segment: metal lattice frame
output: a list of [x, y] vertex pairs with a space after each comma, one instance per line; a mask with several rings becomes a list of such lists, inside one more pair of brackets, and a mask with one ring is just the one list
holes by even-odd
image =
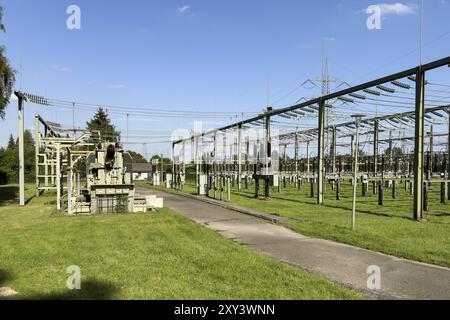
[[[336, 151], [339, 128], [355, 129], [354, 122], [330, 126], [326, 127], [326, 109], [334, 108], [337, 102], [345, 104], [353, 103], [357, 100], [372, 101], [366, 96], [388, 96], [396, 91], [388, 85], [399, 87], [406, 89], [413, 89], [411, 85], [404, 83], [404, 78], [415, 83], [415, 93], [410, 103], [414, 103], [414, 111], [369, 119], [361, 120], [361, 128], [372, 126], [374, 138], [374, 154], [378, 156], [378, 145], [384, 141], [379, 140], [380, 128], [383, 122], [408, 125], [414, 129], [415, 158], [413, 164], [412, 176], [414, 180], [414, 219], [419, 220], [423, 219], [424, 187], [425, 152], [424, 147], [426, 135], [425, 123], [435, 116], [441, 117], [440, 111], [448, 112], [450, 105], [435, 106], [429, 109], [425, 105], [425, 87], [428, 83], [425, 79], [426, 72], [445, 66], [450, 66], [450, 56], [425, 65], [421, 65], [398, 73], [343, 90], [303, 102], [290, 107], [279, 109], [268, 108], [263, 114], [216, 129], [173, 142], [172, 147], [172, 152], [174, 164], [173, 173], [185, 175], [185, 162], [180, 165], [175, 165], [175, 148], [180, 144], [184, 145], [189, 140], [197, 141], [209, 137], [213, 137], [214, 143], [212, 154], [213, 162], [212, 168], [215, 180], [218, 165], [216, 157], [216, 137], [217, 133], [249, 126], [263, 126], [267, 128], [268, 135], [265, 140], [266, 149], [270, 150], [271, 139], [270, 132], [270, 125], [276, 117], [287, 119], [306, 117], [313, 114], [317, 114], [317, 127], [307, 131], [288, 133], [285, 137], [295, 140], [296, 155], [298, 155], [298, 145], [302, 138], [308, 145], [313, 141], [317, 141], [317, 156], [315, 164], [315, 176], [317, 180], [317, 204], [324, 204], [324, 183], [326, 176], [325, 148], [326, 144], [325, 137], [332, 133], [331, 145], [332, 163], [332, 172], [336, 173]], [[241, 157], [238, 156], [238, 169], [242, 166]], [[238, 151], [242, 146], [242, 136], [238, 143]], [[310, 171], [309, 154], [308, 149], [308, 171]], [[390, 102], [400, 106], [402, 102]], [[393, 141], [391, 136], [389, 144]], [[195, 171], [198, 175], [199, 168]], [[174, 185], [177, 186], [177, 178]], [[360, 151], [353, 150], [352, 153]], [[216, 189], [214, 185], [214, 193]]]
[[[56, 131], [65, 131], [60, 128], [57, 128], [46, 121], [36, 112], [35, 119], [35, 149], [36, 181], [35, 185], [36, 191], [36, 196], [40, 196], [43, 191], [55, 190], [57, 195], [57, 210], [64, 210], [63, 199], [67, 197], [68, 207], [68, 214], [70, 215], [72, 211], [71, 197], [79, 191], [78, 184], [74, 184], [74, 179], [73, 170], [74, 166], [80, 159], [84, 158], [88, 155], [89, 151], [77, 151], [74, 147], [85, 146], [93, 146], [89, 141], [91, 137], [91, 132], [83, 131], [79, 137], [63, 137]], [[43, 126], [43, 132], [40, 130]]]

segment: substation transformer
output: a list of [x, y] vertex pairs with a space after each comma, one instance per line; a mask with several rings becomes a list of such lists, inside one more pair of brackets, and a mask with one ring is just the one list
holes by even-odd
[[127, 213], [145, 212], [157, 208], [163, 208], [162, 199], [156, 198], [156, 196], [136, 197], [135, 192], [135, 185], [133, 182], [133, 173], [132, 166], [133, 160], [130, 154], [119, 148], [114, 144], [109, 143], [107, 144], [101, 144], [92, 152], [86, 157], [86, 188], [80, 192], [77, 198], [75, 206], [75, 213], [88, 213], [92, 214], [105, 213]]
[[103, 145], [88, 156], [86, 166], [87, 189], [89, 190], [91, 207], [91, 213], [134, 212], [134, 205], [135, 187], [132, 180], [132, 159], [130, 155], [112, 144]]

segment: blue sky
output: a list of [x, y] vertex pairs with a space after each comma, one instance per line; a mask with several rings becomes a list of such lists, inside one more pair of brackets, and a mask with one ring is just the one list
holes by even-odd
[[[3, 0], [1, 4], [5, 10], [4, 22], [8, 33], [0, 35], [0, 43], [6, 46], [11, 63], [19, 72], [22, 68], [22, 77], [18, 76], [17, 88], [43, 96], [98, 104], [182, 110], [250, 112], [259, 112], [266, 106], [268, 86], [270, 101], [275, 101], [307, 79], [320, 76], [322, 40], [325, 39], [330, 72], [333, 77], [355, 84], [418, 65], [419, 29], [418, 0], [404, 1], [318, 0], [314, 1], [236, 0], [142, 0], [116, 1], [94, 0]], [[430, 61], [450, 55], [450, 0], [425, 0], [424, 61]], [[155, 119], [147, 121], [130, 116], [131, 131], [170, 131], [178, 127], [193, 127], [187, 119]], [[72, 112], [28, 105], [25, 125], [31, 129], [34, 111], [38, 111], [51, 121], [72, 125]], [[383, 10], [382, 30], [369, 30], [366, 25], [367, 15], [365, 11], [368, 6], [379, 3], [404, 5]], [[4, 145], [10, 133], [17, 131], [17, 107], [13, 103], [7, 110], [0, 134], [0, 145]], [[66, 29], [67, 7], [72, 4], [79, 5], [82, 13], [82, 30]], [[273, 105], [279, 107], [290, 105], [302, 96], [319, 94], [317, 90], [302, 89]], [[77, 126], [83, 126], [92, 113], [78, 112], [75, 120]], [[126, 122], [124, 116], [113, 116], [114, 123], [124, 132]], [[169, 145], [151, 147], [150, 152], [169, 152]]]

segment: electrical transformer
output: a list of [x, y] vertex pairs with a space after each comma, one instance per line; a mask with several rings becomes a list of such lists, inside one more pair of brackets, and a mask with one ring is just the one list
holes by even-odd
[[89, 153], [86, 159], [86, 184], [84, 188], [79, 189], [80, 180], [78, 176], [76, 186], [76, 188], [69, 199], [68, 211], [69, 215], [76, 214], [122, 213], [135, 213], [152, 211], [156, 209], [163, 208], [163, 199], [152, 195], [140, 197], [136, 195], [135, 185], [133, 182], [132, 158], [129, 153], [125, 152], [114, 144], [99, 144], [93, 152]]
[[87, 190], [89, 191], [91, 207], [90, 210], [92, 214], [99, 213], [130, 212], [134, 212], [135, 185], [132, 180], [132, 157], [127, 153], [111, 144], [102, 145], [98, 148], [87, 157]]

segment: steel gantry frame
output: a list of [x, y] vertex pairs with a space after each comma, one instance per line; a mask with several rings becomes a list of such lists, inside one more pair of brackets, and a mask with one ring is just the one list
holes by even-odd
[[[42, 192], [50, 190], [56, 190], [56, 186], [55, 184], [57, 171], [56, 168], [56, 154], [57, 148], [47, 146], [47, 142], [53, 138], [60, 138], [60, 135], [56, 133], [53, 129], [37, 112], [35, 115], [35, 163], [36, 195], [39, 197]], [[41, 133], [40, 126], [44, 127], [44, 133]], [[40, 182], [43, 178], [44, 180], [43, 187]]]
[[[320, 205], [324, 204], [325, 157], [325, 133], [329, 132], [325, 122], [326, 108], [333, 108], [333, 101], [339, 100], [345, 103], [353, 100], [347, 96], [366, 99], [357, 92], [380, 95], [375, 89], [387, 92], [392, 92], [385, 84], [389, 83], [397, 86], [410, 87], [402, 84], [401, 79], [406, 78], [415, 82], [414, 110], [413, 114], [409, 113], [400, 114], [390, 119], [409, 117], [414, 121], [415, 160], [413, 165], [414, 187], [414, 204], [413, 215], [414, 219], [419, 220], [423, 219], [424, 186], [424, 145], [426, 113], [441, 110], [447, 110], [450, 106], [441, 106], [433, 110], [425, 107], [425, 96], [426, 72], [445, 66], [450, 66], [450, 56], [436, 61], [409, 69], [336, 92], [324, 95], [289, 107], [278, 109], [269, 108], [263, 114], [219, 128], [207, 131], [197, 135], [201, 137], [214, 136], [219, 132], [223, 132], [232, 129], [242, 128], [247, 125], [262, 125], [266, 123], [270, 123], [270, 119], [276, 116], [284, 117], [301, 116], [311, 112], [318, 111], [317, 138], [317, 158], [316, 162], [317, 186], [317, 203]], [[378, 154], [378, 148], [379, 122], [383, 117], [371, 119], [375, 124], [374, 131], [374, 154]], [[175, 146], [186, 141], [192, 138], [173, 141], [172, 145], [173, 155]], [[238, 166], [242, 165], [240, 157], [238, 157]], [[361, 120], [361, 125], [365, 124], [367, 120]], [[308, 152], [308, 171], [309, 169], [309, 150]], [[307, 132], [302, 133], [308, 136]]]
[[[57, 210], [64, 210], [63, 199], [67, 196], [68, 210], [68, 214], [71, 215], [73, 207], [71, 202], [74, 191], [74, 186], [77, 186], [75, 193], [79, 192], [79, 179], [74, 179], [73, 170], [75, 164], [82, 158], [84, 158], [89, 154], [90, 150], [75, 150], [75, 147], [85, 146], [89, 147], [94, 145], [88, 141], [92, 138], [92, 133], [85, 130], [77, 130], [71, 129], [65, 131], [81, 131], [80, 137], [65, 137], [60, 135], [57, 131], [64, 131], [64, 129], [54, 127], [46, 121], [36, 112], [35, 117], [35, 184], [36, 196], [39, 197], [41, 193], [52, 190], [56, 191], [57, 205]], [[68, 193], [63, 193], [65, 189]], [[43, 132], [40, 130], [43, 126]]]

